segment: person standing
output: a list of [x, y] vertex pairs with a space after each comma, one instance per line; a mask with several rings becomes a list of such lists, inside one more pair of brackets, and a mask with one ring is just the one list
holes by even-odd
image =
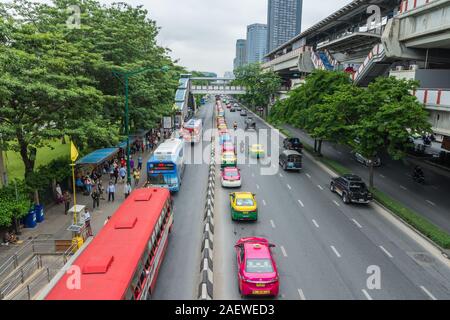
[[111, 181], [109, 185], [107, 190], [108, 194], [108, 202], [112, 201], [113, 203], [115, 199], [115, 186], [112, 181]]
[[134, 171], [133, 174], [135, 185], [135, 187], [137, 187], [139, 183], [140, 177], [140, 173], [139, 169], [138, 169]]
[[130, 166], [131, 170], [134, 170], [134, 164], [135, 166], [134, 160], [132, 157], [130, 160]]
[[88, 208], [86, 206], [85, 211], [83, 217], [85, 222], [85, 226], [87, 231], [87, 235], [88, 237], [92, 237], [93, 235], [91, 225], [91, 215]]
[[99, 208], [100, 198], [100, 194], [96, 186], [95, 188], [94, 186], [91, 196], [93, 200], [93, 209], [95, 210], [96, 207]]
[[99, 178], [97, 189], [98, 187], [98, 190], [100, 197], [101, 200], [107, 200], [104, 197], [104, 189], [102, 183], [102, 182]]
[[114, 170], [114, 176], [115, 180], [114, 184], [117, 184], [118, 179], [119, 175], [119, 169], [117, 165]]
[[125, 199], [128, 198], [128, 197], [130, 194], [132, 190], [130, 182], [127, 182], [124, 186], [124, 193]]
[[142, 156], [140, 155], [138, 158], [138, 170], [142, 170], [143, 160]]
[[71, 198], [70, 193], [69, 195], [68, 191], [65, 191], [64, 194], [64, 198], [63, 196], [65, 207], [65, 215], [67, 215], [70, 208]]
[[55, 192], [56, 190], [56, 195], [57, 203], [60, 204], [63, 202], [64, 202], [63, 197], [63, 193], [61, 188], [59, 184], [57, 184], [56, 187]]

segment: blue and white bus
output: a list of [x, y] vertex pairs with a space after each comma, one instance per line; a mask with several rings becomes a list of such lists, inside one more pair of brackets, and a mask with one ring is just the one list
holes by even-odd
[[184, 141], [180, 139], [168, 139], [156, 149], [151, 158], [147, 163], [147, 175], [148, 185], [154, 187], [160, 187], [169, 189], [172, 192], [177, 192], [180, 190], [181, 182], [185, 168], [184, 153]]

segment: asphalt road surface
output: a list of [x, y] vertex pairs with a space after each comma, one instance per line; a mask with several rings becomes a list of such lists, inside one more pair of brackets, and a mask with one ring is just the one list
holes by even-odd
[[[274, 253], [280, 273], [280, 299], [450, 299], [450, 271], [449, 266], [429, 253], [415, 241], [377, 212], [374, 206], [344, 205], [339, 197], [329, 191], [330, 175], [309, 158], [303, 157], [304, 170], [300, 173], [278, 171], [276, 175], [261, 176], [262, 164], [240, 165], [243, 184], [241, 191], [249, 191], [257, 194], [260, 221], [246, 223], [230, 221], [229, 189], [224, 189], [217, 183], [216, 198], [214, 247], [214, 299], [240, 299], [237, 283], [237, 269], [234, 246], [240, 237], [257, 236], [265, 237], [275, 244]], [[380, 269], [380, 289], [371, 289], [366, 285], [373, 269]], [[230, 128], [236, 120], [240, 129], [244, 127], [244, 119], [237, 113], [226, 111], [226, 118]], [[257, 128], [270, 129], [265, 123], [257, 119]], [[272, 139], [281, 139], [274, 130]], [[268, 143], [261, 141], [267, 148]]]

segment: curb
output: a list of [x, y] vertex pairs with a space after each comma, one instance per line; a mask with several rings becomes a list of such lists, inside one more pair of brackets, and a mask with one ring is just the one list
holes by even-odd
[[213, 261], [214, 239], [214, 220], [215, 198], [216, 167], [215, 156], [215, 139], [214, 135], [211, 139], [211, 159], [209, 165], [208, 184], [206, 194], [203, 223], [203, 232], [201, 248], [201, 259], [199, 271], [200, 273], [198, 291], [198, 300], [213, 300]]

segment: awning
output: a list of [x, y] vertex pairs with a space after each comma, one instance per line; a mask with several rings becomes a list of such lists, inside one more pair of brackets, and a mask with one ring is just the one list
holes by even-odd
[[107, 160], [116, 154], [120, 150], [117, 148], [108, 148], [104, 149], [100, 149], [95, 151], [90, 154], [87, 155], [76, 162], [77, 165], [97, 165]]
[[[117, 148], [126, 149], [127, 143], [126, 139], [125, 141], [121, 142], [117, 147]], [[132, 136], [130, 136], [129, 139], [130, 143], [130, 147], [136, 140], [136, 137]]]

